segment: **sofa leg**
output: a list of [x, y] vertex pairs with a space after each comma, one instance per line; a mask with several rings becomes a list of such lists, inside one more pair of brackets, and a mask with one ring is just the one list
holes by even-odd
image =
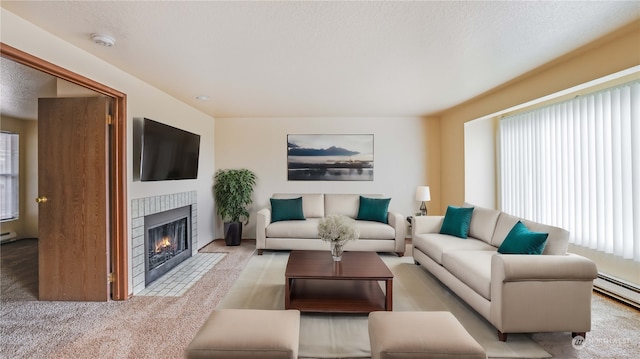
[[257, 251], [258, 255], [262, 255], [263, 253], [263, 249], [258, 249]]
[[501, 342], [506, 342], [507, 340], [507, 336], [508, 334], [506, 333], [502, 333], [502, 332], [498, 330], [498, 337]]
[[582, 336], [580, 337], [586, 338], [586, 332], [572, 332], [572, 338], [578, 336]]
[[396, 252], [397, 256], [399, 257], [403, 257], [404, 256], [404, 252]]

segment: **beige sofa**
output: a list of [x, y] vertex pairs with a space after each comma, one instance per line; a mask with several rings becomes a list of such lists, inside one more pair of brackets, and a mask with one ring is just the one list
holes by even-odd
[[[271, 222], [271, 208], [263, 208], [257, 212], [256, 237], [256, 246], [258, 254], [262, 254], [264, 249], [277, 250], [329, 250], [329, 243], [322, 241], [319, 236], [317, 229], [320, 219], [331, 214], [341, 214], [355, 219], [358, 214], [360, 199], [360, 194], [273, 194], [272, 199], [289, 199], [302, 197], [302, 204], [305, 220], [290, 220]], [[355, 241], [349, 241], [345, 246], [345, 251], [361, 251], [394, 252], [400, 256], [404, 256], [406, 226], [404, 218], [401, 214], [389, 211], [387, 217], [388, 224], [372, 221], [355, 220], [360, 232], [360, 238]], [[361, 196], [372, 198], [385, 198], [380, 195], [366, 195]]]
[[[496, 251], [519, 219], [500, 211], [474, 206], [467, 239], [439, 233], [443, 222], [443, 216], [414, 217], [412, 224], [413, 259], [427, 270], [493, 325], [497, 329], [500, 340], [506, 341], [508, 333], [523, 333], [564, 331], [583, 336], [591, 329], [591, 301], [593, 281], [597, 275], [596, 265], [590, 260], [574, 254], [567, 254], [569, 234], [566, 230], [521, 219], [530, 231], [549, 233], [543, 255], [500, 254]], [[464, 208], [473, 206], [465, 203]]]

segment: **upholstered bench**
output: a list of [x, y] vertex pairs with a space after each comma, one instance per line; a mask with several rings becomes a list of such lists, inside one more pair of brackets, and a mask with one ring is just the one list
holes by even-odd
[[213, 311], [186, 349], [186, 358], [190, 359], [211, 358], [241, 358], [296, 359], [298, 355], [299, 339], [300, 314], [299, 310], [265, 310], [243, 309], [222, 309]]
[[417, 358], [424, 358], [451, 359], [455, 358], [474, 359], [487, 359], [485, 351], [464, 328], [451, 313], [447, 312], [374, 312], [370, 313], [368, 322], [372, 359]]

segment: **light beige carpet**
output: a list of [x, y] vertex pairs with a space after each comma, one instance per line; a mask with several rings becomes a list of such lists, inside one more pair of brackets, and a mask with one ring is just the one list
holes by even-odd
[[200, 252], [224, 252], [228, 254], [183, 295], [178, 297], [161, 297], [135, 296], [126, 301], [86, 302], [38, 301], [38, 253], [37, 240], [22, 240], [14, 243], [3, 244], [0, 248], [0, 358], [5, 359], [175, 359], [183, 358], [185, 349], [212, 310], [227, 292], [255, 250], [255, 241], [243, 241], [242, 246], [226, 247], [223, 240], [212, 242]]
[[[480, 343], [491, 358], [543, 358], [552, 356], [526, 334], [510, 334], [507, 343], [498, 341], [495, 329], [455, 296], [449, 292], [430, 275], [414, 263], [411, 257], [400, 257], [390, 254], [381, 254], [382, 258], [394, 274], [394, 289], [393, 298], [395, 311], [451, 311], [474, 338]], [[303, 314], [301, 320], [299, 356], [309, 358], [345, 358], [370, 357], [370, 350], [366, 315]], [[284, 309], [284, 274], [289, 252], [266, 252], [261, 256], [253, 256], [230, 290], [217, 307], [218, 308]]]

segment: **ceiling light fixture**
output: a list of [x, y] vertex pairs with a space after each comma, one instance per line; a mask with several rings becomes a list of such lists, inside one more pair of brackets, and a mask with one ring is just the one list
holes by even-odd
[[107, 47], [113, 47], [115, 44], [115, 40], [112, 36], [101, 34], [95, 33], [91, 35], [91, 39], [97, 44]]
[[207, 101], [209, 98], [209, 96], [203, 95], [198, 95], [200, 96], [196, 96], [196, 99], [200, 101]]

